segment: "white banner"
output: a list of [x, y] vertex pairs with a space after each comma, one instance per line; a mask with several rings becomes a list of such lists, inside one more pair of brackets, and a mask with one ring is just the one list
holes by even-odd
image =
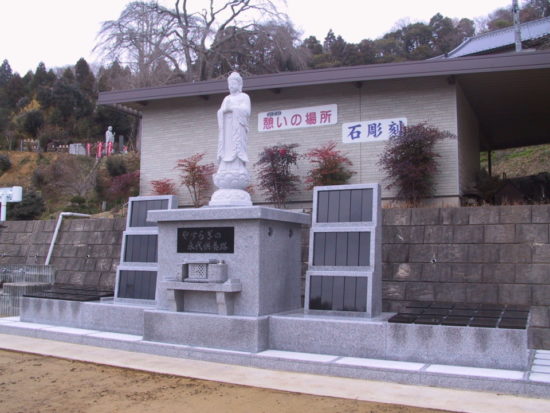
[[258, 132], [264, 132], [309, 127], [332, 125], [337, 123], [337, 104], [309, 107], [263, 112], [258, 114]]
[[403, 127], [407, 126], [407, 118], [395, 118], [391, 119], [386, 119], [372, 120], [344, 123], [342, 126], [342, 143], [355, 143], [374, 142], [388, 140], [390, 137], [399, 135]]

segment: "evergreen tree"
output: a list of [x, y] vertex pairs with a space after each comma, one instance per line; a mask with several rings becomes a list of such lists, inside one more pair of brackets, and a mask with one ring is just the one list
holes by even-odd
[[315, 36], [310, 36], [304, 40], [302, 44], [302, 47], [306, 48], [312, 55], [316, 55], [324, 53], [323, 52], [323, 47], [319, 41]]
[[4, 88], [11, 79], [13, 77], [13, 73], [10, 65], [7, 59], [5, 59], [0, 67], [0, 88]]
[[30, 135], [34, 138], [37, 137], [38, 132], [43, 125], [44, 121], [43, 113], [39, 110], [29, 110], [23, 117], [22, 120], [22, 128], [26, 133]]
[[44, 63], [40, 62], [37, 67], [31, 81], [30, 86], [33, 92], [41, 86], [51, 86], [56, 79], [55, 73], [51, 70], [47, 71]]
[[83, 93], [90, 98], [95, 97], [95, 77], [90, 69], [88, 64], [84, 58], [80, 58], [75, 66], [75, 75], [78, 86]]

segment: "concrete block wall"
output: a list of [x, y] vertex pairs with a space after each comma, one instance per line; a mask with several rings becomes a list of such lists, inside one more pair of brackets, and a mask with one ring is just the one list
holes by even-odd
[[[535, 348], [550, 348], [550, 205], [520, 206], [448, 208], [383, 209], [383, 311], [397, 311], [411, 301], [439, 301], [530, 305], [531, 309], [532, 342]], [[122, 232], [125, 226], [125, 219], [65, 220], [51, 261], [61, 282], [98, 283], [102, 286], [114, 287], [116, 267], [119, 263]], [[55, 225], [55, 221], [7, 221], [0, 226], [0, 264], [44, 264]], [[302, 258], [307, 263], [308, 228], [302, 231]]]
[[[56, 271], [56, 282], [98, 287], [107, 289], [114, 288], [115, 282], [115, 271], [120, 259], [120, 253], [122, 234], [126, 223], [124, 218], [118, 219], [64, 219], [53, 252], [51, 262]], [[0, 226], [0, 267], [4, 264], [44, 264], [46, 259], [56, 223], [53, 219], [45, 221], [5, 221]]]
[[550, 348], [550, 205], [520, 206], [448, 208], [389, 209], [383, 210], [383, 311], [397, 311], [411, 301], [435, 301], [531, 305], [532, 343], [537, 348]]

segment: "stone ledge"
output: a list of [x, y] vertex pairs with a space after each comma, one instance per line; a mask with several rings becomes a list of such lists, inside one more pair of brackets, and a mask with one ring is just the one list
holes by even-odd
[[230, 220], [259, 219], [266, 220], [281, 221], [305, 225], [311, 224], [311, 215], [300, 212], [264, 207], [253, 206], [251, 207], [210, 207], [196, 208], [149, 211], [147, 217], [148, 221], [155, 222], [184, 221], [225, 220]]
[[165, 281], [159, 283], [161, 288], [165, 288], [169, 290], [197, 291], [214, 292], [224, 292], [228, 293], [235, 292], [240, 292], [242, 289], [241, 281], [234, 279], [221, 283], [200, 283], [177, 281]]

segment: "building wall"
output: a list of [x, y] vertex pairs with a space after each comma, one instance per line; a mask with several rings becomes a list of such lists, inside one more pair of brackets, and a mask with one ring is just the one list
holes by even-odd
[[460, 86], [458, 84], [457, 91], [458, 146], [459, 156], [459, 187], [461, 195], [473, 186], [475, 179], [480, 167], [480, 139], [479, 122], [470, 104], [466, 98]]
[[[376, 162], [384, 146], [383, 142], [342, 144], [342, 123], [366, 120], [407, 117], [409, 124], [424, 122], [457, 135], [458, 128], [455, 85], [450, 84], [443, 77], [404, 79], [364, 82], [358, 87], [356, 83], [337, 84], [283, 89], [279, 91], [250, 91], [252, 106], [248, 151], [251, 162], [248, 167], [254, 178], [254, 164], [263, 148], [278, 143], [299, 143], [298, 152], [304, 153], [329, 141], [336, 141], [339, 149], [348, 155], [357, 174], [348, 183], [382, 182], [385, 177]], [[214, 162], [217, 148], [217, 127], [216, 114], [224, 95], [215, 95], [208, 98], [194, 97], [150, 102], [143, 110], [141, 160], [141, 195], [152, 194], [151, 180], [170, 178], [179, 184], [178, 171], [174, 169], [178, 160], [199, 152], [206, 152], [205, 162]], [[324, 105], [338, 104], [338, 123], [334, 125], [267, 132], [258, 132], [258, 112]], [[436, 180], [436, 196], [456, 198], [459, 194], [458, 181], [458, 146], [456, 140], [446, 140], [437, 144], [442, 167]], [[300, 203], [311, 202], [312, 192], [302, 187], [290, 200]], [[180, 186], [177, 194], [181, 206], [191, 204], [187, 190]], [[303, 178], [311, 166], [308, 161], [301, 159], [296, 172]], [[257, 187], [252, 197], [254, 203], [263, 202], [263, 195]], [[391, 198], [395, 193], [383, 188], [382, 198]]]

